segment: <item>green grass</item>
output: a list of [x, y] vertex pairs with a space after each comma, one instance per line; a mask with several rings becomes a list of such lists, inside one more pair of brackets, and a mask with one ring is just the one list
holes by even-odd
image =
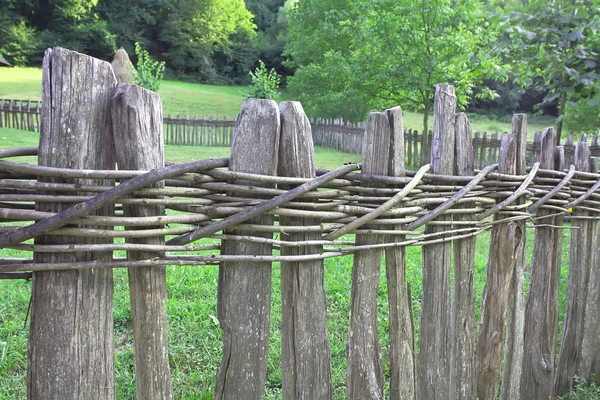
[[[190, 399], [211, 398], [215, 374], [221, 359], [221, 335], [217, 318], [217, 295], [218, 267], [168, 267], [167, 281], [170, 357], [175, 398]], [[0, 281], [0, 399], [20, 399], [26, 396], [27, 339], [29, 329], [26, 319], [31, 283], [17, 281]], [[331, 348], [334, 392], [334, 399], [345, 399], [346, 349], [350, 303], [352, 256], [325, 260], [325, 284], [328, 308], [329, 334]], [[117, 399], [134, 399], [135, 395], [131, 318], [126, 270], [114, 270], [115, 285], [114, 312], [116, 359]], [[266, 399], [281, 398], [280, 339], [281, 320], [280, 277], [279, 264], [275, 263], [273, 269], [271, 332], [268, 361]], [[412, 292], [412, 303], [417, 332], [420, 318], [421, 290], [421, 248], [410, 246], [407, 250], [406, 273]], [[378, 306], [379, 330], [385, 374], [388, 381], [389, 343], [388, 337], [387, 288], [385, 281], [385, 268], [382, 264]], [[478, 236], [474, 276], [477, 315], [481, 306], [481, 298], [486, 278], [486, 267], [490, 236], [488, 231]], [[170, 161], [186, 161], [203, 158], [228, 156], [229, 148], [166, 146], [166, 159]], [[0, 147], [37, 146], [37, 134], [9, 129], [0, 129]], [[316, 148], [317, 166], [329, 169], [338, 167], [347, 161], [358, 161], [359, 157], [323, 148]], [[559, 305], [561, 326], [564, 316], [568, 271], [569, 230], [564, 230], [564, 236]], [[29, 257], [28, 253], [4, 249], [0, 253], [0, 257]], [[533, 240], [533, 230], [527, 230], [527, 260], [530, 260]]]
[[[194, 114], [233, 117], [238, 114], [243, 100], [243, 93], [247, 92], [247, 87], [241, 86], [215, 86], [164, 80], [161, 85], [159, 92], [163, 101], [164, 115], [179, 115], [184, 116], [187, 112], [191, 118]], [[16, 67], [0, 69], [0, 98], [39, 100], [41, 96], [41, 69]], [[499, 119], [492, 119], [485, 115], [469, 114], [473, 132], [511, 132], [511, 115], [507, 114]], [[555, 124], [554, 118], [548, 117], [529, 116], [529, 135], [532, 139], [534, 132]], [[422, 131], [422, 114], [403, 110], [404, 126], [410, 129]], [[283, 97], [287, 100], [294, 100], [293, 94], [286, 92]], [[430, 114], [429, 123], [431, 128], [433, 123], [433, 116]]]

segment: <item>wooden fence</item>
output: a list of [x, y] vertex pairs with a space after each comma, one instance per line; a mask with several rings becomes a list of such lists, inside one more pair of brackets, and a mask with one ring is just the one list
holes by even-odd
[[34, 100], [24, 100], [0, 99], [0, 127], [11, 128], [39, 132], [40, 124], [41, 102]]
[[[0, 226], [0, 248], [32, 251], [33, 259], [0, 258], [0, 279], [33, 279], [29, 349], [28, 395], [33, 399], [114, 399], [115, 389], [111, 268], [128, 268], [133, 318], [136, 391], [138, 399], [172, 399], [166, 309], [166, 265], [219, 265], [218, 315], [223, 339], [223, 360], [216, 377], [215, 399], [262, 399], [264, 395], [270, 315], [272, 262], [281, 262], [282, 329], [282, 390], [284, 399], [332, 399], [331, 366], [324, 285], [324, 259], [353, 254], [353, 264], [347, 362], [346, 399], [498, 399], [543, 399], [569, 391], [575, 376], [600, 376], [600, 174], [586, 142], [575, 143], [575, 165], [565, 165], [565, 147], [556, 145], [552, 127], [540, 134], [540, 155], [528, 166], [526, 155], [526, 115], [513, 116], [513, 132], [500, 138], [499, 161], [476, 172], [468, 117], [457, 113], [453, 86], [438, 85], [435, 96], [432, 162], [416, 171], [406, 171], [401, 110], [397, 108], [371, 114], [366, 124], [362, 164], [349, 164], [332, 171], [316, 170], [310, 123], [299, 103], [249, 99], [243, 104], [229, 159], [207, 159], [164, 167], [162, 110], [159, 96], [136, 86], [116, 83], [110, 64], [60, 48], [48, 49], [44, 59], [43, 100], [49, 103], [62, 88], [61, 107], [42, 108], [43, 127], [39, 148], [0, 149], [0, 158], [37, 154], [39, 166], [0, 160], [0, 215], [5, 222], [31, 222], [24, 226]], [[381, 260], [384, 253], [389, 307], [389, 394], [385, 389], [377, 315]], [[557, 349], [558, 286], [560, 277], [563, 219], [567, 214], [571, 221], [569, 289], [561, 343]], [[422, 247], [422, 288], [420, 321], [413, 321], [411, 293], [406, 281], [405, 246]], [[478, 324], [475, 317], [474, 264], [476, 236], [491, 230], [486, 282]], [[536, 229], [528, 290], [524, 294], [525, 228]], [[127, 257], [117, 257], [114, 252], [126, 250]], [[89, 100], [83, 104], [71, 100], [83, 97]]]
[[[169, 115], [163, 118], [165, 137], [165, 144], [178, 145], [219, 146], [230, 146], [236, 122], [236, 117], [194, 116], [190, 118], [188, 114], [173, 116]], [[353, 154], [361, 154], [366, 123], [349, 123], [339, 119], [312, 119], [311, 125], [314, 144]], [[41, 107], [40, 101], [0, 99], [0, 126], [39, 132]], [[475, 132], [472, 143], [475, 166], [479, 169], [498, 162], [500, 146], [500, 133]], [[407, 165], [417, 167], [421, 165], [422, 135], [416, 130], [404, 129], [405, 156]], [[539, 157], [541, 132], [536, 132], [533, 142], [527, 142], [527, 158], [528, 162]], [[595, 157], [600, 157], [600, 147], [597, 135], [581, 136], [580, 141], [587, 141], [590, 146], [591, 154]], [[574, 163], [574, 137], [570, 134], [563, 145], [568, 163]]]

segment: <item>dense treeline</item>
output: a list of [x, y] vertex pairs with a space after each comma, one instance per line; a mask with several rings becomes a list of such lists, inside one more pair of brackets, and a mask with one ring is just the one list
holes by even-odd
[[346, 118], [352, 121], [363, 120], [370, 111], [398, 104], [412, 111], [423, 111], [426, 126], [436, 83], [445, 82], [456, 86], [461, 109], [506, 115], [514, 111], [531, 112], [539, 110], [558, 116], [559, 133], [564, 121], [569, 132], [596, 130], [600, 123], [600, 0], [439, 0], [435, 1], [391, 0], [141, 0], [132, 3], [119, 0], [0, 0], [0, 54], [15, 65], [40, 65], [44, 48], [60, 45], [108, 60], [117, 48], [123, 46], [135, 61], [134, 43], [138, 42], [155, 58], [166, 63], [166, 76], [172, 79], [208, 83], [245, 85], [249, 83], [249, 71], [257, 67], [259, 59], [278, 72], [290, 92], [297, 94], [311, 116]]
[[104, 59], [110, 59], [118, 47], [124, 47], [135, 60], [134, 43], [138, 42], [157, 59], [166, 62], [168, 77], [204, 82], [244, 84], [249, 81], [248, 71], [255, 67], [259, 59], [263, 60], [269, 68], [275, 68], [282, 74], [288, 73], [282, 63], [281, 55], [285, 41], [286, 20], [285, 15], [285, 0], [163, 0], [143, 0], [132, 2], [117, 0], [0, 0], [0, 51], [8, 61], [18, 65], [39, 65], [45, 48], [58, 45]]

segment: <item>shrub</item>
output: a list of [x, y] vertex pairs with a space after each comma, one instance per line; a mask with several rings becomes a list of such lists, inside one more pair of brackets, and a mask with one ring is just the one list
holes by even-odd
[[280, 96], [278, 89], [280, 85], [280, 78], [273, 68], [268, 72], [263, 60], [259, 60], [259, 66], [253, 71], [249, 72], [253, 84], [250, 86], [251, 90], [246, 94], [246, 98], [274, 99]]
[[135, 50], [137, 57], [137, 65], [136, 70], [137, 74], [135, 79], [137, 85], [153, 91], [159, 91], [160, 83], [163, 77], [165, 68], [165, 61], [159, 62], [150, 57], [147, 51], [141, 48], [140, 44], [136, 41], [135, 46]]
[[4, 56], [15, 65], [28, 65], [32, 60], [32, 55], [36, 52], [38, 45], [37, 33], [34, 29], [27, 26], [24, 21], [20, 21], [12, 25], [4, 27], [0, 27], [0, 48]]

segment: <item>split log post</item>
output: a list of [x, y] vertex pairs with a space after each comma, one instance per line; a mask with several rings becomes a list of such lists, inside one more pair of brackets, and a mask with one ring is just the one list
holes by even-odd
[[[497, 399], [502, 359], [503, 342], [505, 327], [505, 316], [510, 296], [510, 289], [516, 265], [522, 249], [524, 232], [519, 224], [512, 221], [494, 225], [491, 233], [489, 258], [488, 259], [486, 284], [484, 289], [478, 337], [477, 358], [477, 387], [476, 394], [480, 400], [493, 400]], [[516, 171], [517, 139], [514, 134], [504, 134], [501, 143], [500, 161], [498, 169], [500, 173], [515, 175]], [[497, 221], [501, 219], [496, 215], [493, 220]]]
[[[510, 295], [506, 319], [507, 321], [503, 371], [501, 393], [501, 400], [517, 400], [519, 396], [519, 390], [522, 373], [524, 329], [525, 307], [524, 290], [525, 248], [526, 235], [524, 234], [519, 237], [521, 241], [521, 246], [517, 242], [518, 251], [516, 264], [510, 288]], [[516, 140], [516, 148], [515, 171], [517, 175], [527, 175], [527, 114], [514, 114], [512, 120], [512, 133]], [[521, 232], [525, 233], [525, 219], [513, 222], [519, 227]], [[524, 196], [515, 200], [516, 205], [524, 204]]]
[[[271, 262], [248, 263], [241, 261], [222, 262], [219, 269], [218, 296], [218, 313], [223, 339], [223, 358], [217, 375], [214, 399], [244, 398], [250, 400], [263, 399], [269, 334], [271, 290]], [[233, 171], [275, 176], [277, 172], [280, 132], [280, 115], [278, 105], [272, 100], [249, 99], [244, 102], [238, 119], [232, 144], [229, 170]], [[226, 255], [246, 254], [251, 255], [272, 255], [272, 244], [223, 240], [221, 254]], [[248, 220], [250, 224], [273, 225], [274, 221], [273, 216], [264, 215]], [[260, 234], [255, 235], [272, 239], [272, 233]], [[234, 229], [225, 233], [238, 234]], [[236, 183], [245, 184], [241, 181]]]
[[[557, 366], [555, 385], [555, 392], [559, 396], [569, 392], [573, 385], [574, 375], [578, 374], [582, 356], [582, 346], [585, 311], [589, 281], [592, 238], [590, 236], [590, 219], [574, 219], [572, 223], [570, 253], [570, 260], [567, 302], [561, 344]], [[590, 172], [590, 152], [586, 142], [576, 142], [574, 151], [575, 165], [577, 171]], [[590, 216], [588, 211], [574, 210], [573, 216]]]
[[[166, 281], [166, 267], [162, 266], [129, 268], [128, 273], [133, 325], [136, 384], [136, 398], [141, 399], [173, 399], [168, 354], [168, 341], [166, 299], [167, 294]], [[134, 85], [122, 83], [117, 85], [111, 100], [111, 113], [119, 170], [152, 170], [164, 168], [162, 109], [161, 97], [156, 93]], [[164, 215], [164, 205], [123, 205], [123, 216], [128, 217], [148, 217]], [[160, 257], [160, 252], [144, 251], [127, 251], [127, 257], [129, 261], [145, 260]], [[164, 235], [146, 238], [128, 239], [129, 243], [157, 245], [164, 245], [165, 241]], [[155, 188], [164, 188], [164, 180], [151, 186]], [[152, 228], [164, 228], [160, 225]]]
[[[475, 329], [474, 260], [475, 253], [476, 237], [453, 241], [454, 265], [454, 282], [452, 300], [452, 311], [450, 327], [450, 340], [451, 346], [450, 359], [449, 398], [469, 400], [475, 398], [475, 350], [476, 346]], [[455, 120], [456, 137], [455, 152], [455, 167], [454, 174], [461, 176], [474, 176], [474, 165], [471, 128], [467, 116], [463, 113], [459, 113]], [[466, 221], [472, 218], [469, 214], [456, 214], [453, 218], [457, 221]], [[472, 205], [464, 204], [464, 208], [472, 207]]]
[[[590, 270], [589, 283], [584, 321], [584, 327], [581, 352], [582, 356], [578, 374], [588, 380], [592, 374], [596, 377], [596, 384], [600, 379], [600, 220], [595, 220], [590, 220], [590, 263]], [[596, 157], [591, 157], [590, 162], [591, 172], [598, 173], [598, 163]], [[598, 216], [598, 212], [594, 215]]]
[[[359, 400], [368, 399], [383, 399], [384, 380], [381, 362], [380, 345], [378, 337], [378, 301], [377, 297], [380, 279], [381, 249], [368, 249], [355, 253], [352, 274], [351, 301], [347, 368], [347, 399]], [[389, 169], [390, 123], [386, 113], [371, 113], [368, 119], [363, 142], [363, 162], [362, 173], [367, 174], [385, 175]], [[384, 242], [384, 237], [380, 235], [356, 235], [356, 245], [370, 245]], [[363, 182], [363, 186], [376, 186]]]
[[[283, 399], [295, 400], [300, 399], [311, 400], [332, 399], [330, 352], [327, 325], [327, 311], [324, 284], [324, 260], [314, 260], [301, 262], [281, 262], [282, 328], [282, 375]], [[314, 151], [310, 123], [299, 102], [282, 102], [280, 106], [281, 122], [278, 175], [288, 177], [312, 178], [316, 177]], [[281, 255], [295, 255], [318, 254], [323, 252], [323, 245], [295, 247], [282, 246]], [[309, 218], [285, 217], [281, 216], [279, 221], [281, 226], [308, 226], [317, 224], [316, 220]], [[286, 235], [283, 239], [294, 242], [323, 239], [319, 232], [299, 232]]]
[[[548, 217], [556, 211], [543, 209], [538, 210], [536, 217], [546, 217], [542, 221], [545, 226], [536, 227], [531, 266], [531, 275], [525, 315], [523, 371], [521, 380], [520, 395], [522, 399], [545, 399], [553, 397], [553, 386], [556, 345], [556, 327], [558, 312], [558, 285], [560, 281], [560, 271], [561, 265], [555, 263], [561, 257], [553, 252], [563, 250], [555, 247], [558, 236], [562, 236], [562, 229], [553, 228], [556, 224], [555, 217]], [[547, 128], [542, 132], [540, 146], [540, 168], [547, 169], [554, 169], [555, 165], [556, 143], [554, 128]]]
[[[417, 378], [419, 399], [447, 399], [449, 394], [449, 361], [450, 303], [450, 271], [452, 242], [423, 246], [422, 254], [423, 289], [420, 332], [420, 350], [418, 356]], [[434, 107], [434, 127], [431, 148], [431, 170], [432, 174], [453, 175], [455, 160], [455, 120], [456, 98], [453, 86], [438, 84], [436, 88]], [[427, 225], [425, 230], [426, 234], [436, 233], [452, 228], [447, 226]], [[450, 221], [452, 216], [444, 216], [437, 219], [439, 221]]]
[[[113, 294], [112, 269], [90, 269], [86, 270], [34, 272], [32, 287], [32, 309], [29, 342], [28, 399], [115, 399], [114, 351], [112, 298]], [[108, 101], [117, 80], [109, 63], [62, 48], [56, 47], [46, 51], [43, 62], [42, 96], [45, 106], [42, 110], [42, 127], [40, 135], [39, 164], [45, 166], [80, 169], [115, 169], [114, 146], [109, 118]], [[57, 262], [110, 261], [112, 253], [81, 253], [68, 254], [34, 253], [35, 263]], [[66, 244], [109, 243], [111, 239], [55, 236], [42, 236], [35, 239], [35, 244]], [[38, 203], [35, 210], [55, 213], [71, 207], [71, 203]], [[109, 180], [76, 179], [77, 184], [111, 186], [114, 182]], [[97, 211], [96, 215], [111, 215], [114, 207], [108, 206]], [[64, 182], [60, 179], [51, 178], [43, 181]]]
[[[397, 247], [385, 249], [386, 276], [388, 289], [390, 351], [390, 400], [406, 399], [415, 399], [415, 374], [414, 331], [410, 293], [406, 280], [405, 247]], [[401, 107], [386, 110], [391, 129], [389, 157], [388, 175], [396, 177], [405, 177], [404, 131]], [[386, 242], [402, 242], [406, 236], [395, 236], [386, 237]], [[400, 229], [399, 225], [396, 229]]]

